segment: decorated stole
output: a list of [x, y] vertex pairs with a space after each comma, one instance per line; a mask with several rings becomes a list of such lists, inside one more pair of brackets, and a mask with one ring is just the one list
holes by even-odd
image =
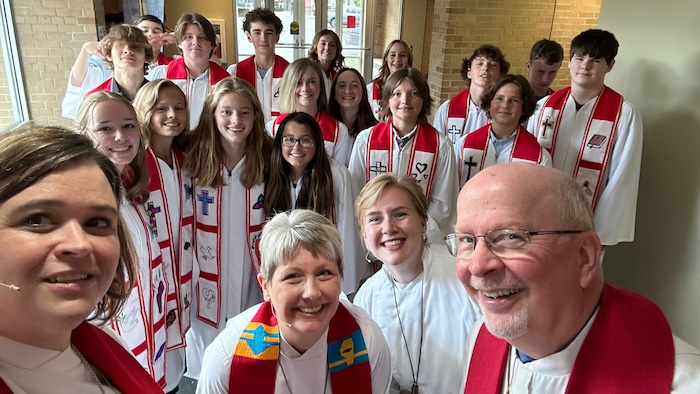
[[[229, 380], [229, 393], [251, 393], [270, 394], [274, 393], [279, 354], [280, 335], [277, 318], [272, 312], [272, 305], [268, 302], [263, 302], [258, 311], [242, 333], [233, 355]], [[369, 354], [360, 328], [354, 316], [340, 303], [336, 312], [329, 324], [327, 358], [327, 366], [330, 376], [332, 392], [336, 394], [372, 393], [371, 378], [371, 367], [369, 361]]]
[[382, 97], [380, 89], [376, 79], [372, 81], [372, 94], [370, 100], [371, 107], [375, 117], [377, 120], [381, 121], [381, 105]]
[[469, 93], [471, 89], [467, 88], [457, 94], [450, 99], [447, 110], [447, 121], [444, 127], [445, 134], [451, 141], [455, 145], [462, 135], [466, 134], [464, 130], [468, 117], [470, 98]]
[[[318, 111], [316, 115], [316, 119], [322, 131], [324, 140], [324, 146], [329, 157], [334, 157], [340, 129], [338, 120], [326, 112]], [[280, 124], [288, 114], [282, 114], [274, 120], [272, 128], [272, 138], [275, 136]]]
[[[414, 136], [410, 152], [410, 157], [406, 175], [412, 175], [424, 191], [426, 198], [430, 199], [431, 192], [437, 165], [439, 142], [439, 132], [428, 124], [419, 124]], [[366, 182], [381, 174], [393, 171], [394, 134], [391, 123], [380, 122], [371, 129], [368, 139], [366, 157]]]
[[[192, 248], [193, 205], [191, 180], [182, 176], [182, 165], [184, 158], [181, 152], [174, 148], [172, 152], [174, 159], [174, 171], [177, 176], [177, 186], [180, 193], [180, 199], [167, 195], [159, 161], [153, 150], [149, 146], [146, 150], [146, 160], [149, 176], [149, 182], [147, 186], [149, 193], [149, 199], [144, 205], [148, 219], [148, 223], [157, 240], [160, 247], [166, 275], [167, 291], [166, 323], [168, 334], [168, 350], [174, 349], [185, 346], [185, 334], [190, 326], [190, 304], [192, 297], [192, 273], [194, 252]], [[169, 204], [174, 204], [180, 205], [180, 215], [177, 219], [180, 228], [173, 229], [171, 225], [172, 221], [170, 215]], [[180, 235], [179, 244], [173, 245], [173, 231], [177, 231]]]
[[159, 65], [167, 65], [171, 63], [174, 59], [175, 58], [167, 56], [162, 52], [160, 52], [156, 60], [156, 64]]
[[[271, 115], [273, 118], [280, 115], [279, 108], [279, 91], [282, 77], [289, 64], [287, 60], [275, 54], [275, 59], [272, 68], [272, 73], [271, 90], [269, 96], [271, 101], [270, 102]], [[262, 88], [257, 86], [257, 67], [254, 61], [254, 55], [236, 64], [235, 77], [245, 80], [253, 86], [256, 91]]]
[[[459, 172], [460, 186], [465, 184], [469, 179], [485, 168], [485, 166], [492, 165], [486, 163], [486, 159], [489, 155], [488, 152], [492, 145], [490, 142], [491, 125], [489, 124], [469, 134], [464, 140], [462, 148], [462, 163], [458, 166]], [[521, 124], [519, 127], [514, 138], [513, 145], [510, 153], [509, 162], [517, 161], [520, 162], [532, 162], [538, 164], [542, 161], [542, 150], [535, 137], [530, 134]]]
[[129, 279], [133, 281], [134, 286], [122, 310], [111, 322], [111, 327], [127, 344], [133, 355], [161, 387], [165, 387], [165, 353], [167, 345], [166, 318], [167, 299], [166, 276], [160, 250], [151, 227], [147, 224], [149, 220], [142, 205], [125, 202], [132, 205], [121, 209], [134, 209], [143, 228], [146, 243], [146, 247], [149, 252], [149, 267], [143, 267], [140, 261], [134, 278]]
[[[604, 285], [598, 314], [576, 358], [566, 389], [566, 394], [605, 393], [611, 394], [638, 393], [670, 393], [673, 380], [675, 360], [673, 337], [669, 324], [658, 306], [640, 295], [626, 290]], [[470, 363], [465, 393], [500, 393], [509, 347], [506, 341], [496, 338], [483, 325], [478, 335]]]
[[[623, 97], [613, 90], [605, 86], [596, 99], [581, 142], [573, 176], [578, 184], [582, 187], [594, 211], [603, 184], [607, 166], [611, 155], [623, 102]], [[554, 161], [558, 133], [560, 129], [562, 118], [562, 113], [570, 95], [571, 88], [569, 87], [553, 93], [545, 102], [537, 124], [539, 125], [536, 136], [540, 145], [549, 151]], [[554, 162], [552, 167], [559, 168], [563, 163]]]
[[[189, 86], [191, 78], [190, 78], [188, 69], [185, 67], [184, 58], [178, 58], [169, 63], [166, 72], [166, 78], [172, 81], [182, 89], [186, 96], [187, 102], [190, 102], [189, 98], [190, 90]], [[217, 64], [210, 61], [209, 64], [209, 71], [210, 87], [213, 86], [220, 81], [231, 76], [227, 71]]]
[[[195, 185], [194, 196], [195, 222], [195, 253], [199, 264], [200, 272], [196, 288], [196, 294], [198, 298], [197, 311], [197, 318], [215, 328], [219, 328], [219, 324], [221, 312], [222, 282], [221, 274], [223, 262], [221, 258], [222, 235], [221, 231], [222, 215], [222, 186], [216, 189], [208, 187]], [[260, 184], [246, 190], [246, 198], [245, 203], [247, 207], [245, 221], [248, 235], [246, 243], [250, 258], [256, 274], [260, 272], [259, 254], [258, 245], [265, 219], [263, 208], [264, 184]], [[239, 220], [242, 218], [227, 218], [227, 220]], [[224, 242], [232, 242], [229, 238]]]

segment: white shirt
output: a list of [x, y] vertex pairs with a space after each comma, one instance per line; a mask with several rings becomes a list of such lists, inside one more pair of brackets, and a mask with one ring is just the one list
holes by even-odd
[[[427, 235], [430, 242], [434, 244], [444, 244], [444, 235], [454, 231], [458, 190], [457, 170], [452, 143], [442, 134], [438, 133], [439, 139], [438, 156], [431, 193], [429, 200], [428, 213]], [[349, 170], [360, 189], [366, 184], [366, 175], [368, 139], [372, 128], [368, 128], [358, 134], [350, 157]], [[405, 176], [408, 172], [411, 148], [415, 140], [414, 136], [401, 149], [394, 138], [392, 139], [393, 147], [393, 173], [400, 177]]]
[[[599, 194], [597, 205], [594, 211], [595, 227], [603, 245], [614, 245], [620, 242], [632, 242], [634, 238], [636, 211], [642, 152], [643, 129], [641, 116], [628, 101], [624, 101], [620, 115], [617, 130], [611, 153]], [[555, 147], [552, 153], [552, 167], [573, 176], [588, 121], [598, 98], [591, 100], [576, 111], [576, 104], [571, 94], [562, 111], [560, 126]], [[532, 117], [538, 120], [543, 106], [540, 106], [540, 112], [536, 112]], [[527, 129], [536, 136], [537, 129]]]
[[[463, 366], [467, 363], [466, 353], [459, 344], [466, 343], [470, 329], [481, 313], [469, 297], [455, 273], [455, 258], [449, 254], [445, 246], [431, 245], [423, 250], [424, 272], [408, 284], [404, 285], [394, 282], [385, 266], [365, 282], [354, 297], [354, 303], [366, 310], [382, 329], [391, 350], [393, 383], [391, 393], [398, 393], [400, 389], [411, 391], [413, 377], [404, 339], [397, 315], [401, 318], [414, 372], [417, 368], [420, 353], [420, 372], [418, 376], [419, 393], [462, 394]], [[422, 353], [420, 352], [421, 322], [421, 300], [424, 304]], [[394, 285], [396, 293], [396, 304], [394, 298]]]
[[451, 99], [449, 99], [440, 105], [434, 116], [433, 126], [442, 133], [448, 136], [448, 137], [454, 145], [460, 137], [467, 135], [489, 123], [489, 119], [486, 112], [473, 102], [470, 96], [468, 101], [467, 116], [464, 126], [459, 132], [459, 134], [447, 131], [448, 110]]
[[[329, 376], [327, 378], [327, 341], [328, 329], [304, 355], [297, 353], [280, 332], [280, 356], [276, 375], [275, 394], [291, 394], [287, 384], [291, 387], [293, 393], [315, 394], [332, 393]], [[228, 393], [232, 357], [242, 332], [261, 306], [256, 305], [230, 320], [225, 329], [205, 351], [203, 366], [196, 392], [200, 394]], [[341, 298], [340, 303], [345, 306], [357, 321], [362, 333], [369, 355], [373, 393], [389, 393], [391, 378], [391, 366], [389, 349], [380, 329], [364, 311]], [[279, 364], [285, 369], [283, 374]]]
[[80, 86], [73, 86], [69, 77], [67, 84], [66, 92], [61, 104], [62, 116], [74, 120], [77, 118], [77, 112], [82, 101], [85, 96], [89, 92], [104, 82], [109, 78], [113, 76], [113, 72], [105, 63], [100, 60], [91, 60], [88, 63], [85, 78]]

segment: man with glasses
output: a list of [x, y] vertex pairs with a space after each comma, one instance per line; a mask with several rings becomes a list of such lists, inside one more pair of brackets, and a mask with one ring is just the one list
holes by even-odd
[[640, 295], [605, 284], [599, 258], [601, 243], [595, 232], [592, 212], [584, 193], [572, 178], [556, 170], [528, 163], [509, 163], [486, 168], [468, 182], [459, 194], [456, 233], [446, 236], [448, 248], [457, 258], [457, 273], [466, 290], [482, 310], [483, 320], [477, 321], [470, 334], [464, 393], [669, 393], [700, 393], [700, 352], [674, 336], [661, 310], [653, 303]]

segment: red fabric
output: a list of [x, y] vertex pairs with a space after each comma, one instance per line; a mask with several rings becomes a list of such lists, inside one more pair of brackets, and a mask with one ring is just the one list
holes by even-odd
[[[254, 60], [254, 55], [236, 64], [235, 77], [245, 80], [256, 89], [256, 66]], [[281, 78], [289, 64], [287, 60], [275, 54], [275, 61], [273, 65], [273, 79]]]
[[[517, 159], [539, 163], [541, 159], [541, 147], [534, 136], [527, 131], [524, 126], [520, 125], [514, 140], [510, 160]], [[464, 139], [463, 148], [477, 149], [482, 151], [485, 150], [490, 140], [490, 130], [493, 125], [489, 124], [482, 127], [472, 132]], [[483, 159], [481, 165], [480, 169], [483, 169]]]
[[451, 98], [448, 106], [447, 117], [450, 118], [462, 118], [466, 119], [467, 115], [467, 111], [469, 100], [469, 93], [470, 91], [468, 87]]
[[173, 61], [174, 59], [173, 57], [167, 56], [164, 53], [160, 52], [156, 60], [156, 64], [159, 65], [167, 65]]
[[[178, 58], [169, 63], [166, 73], [166, 78], [170, 80], [180, 80], [188, 78], [188, 74], [189, 74], [184, 62], [184, 58]], [[230, 76], [227, 71], [217, 64], [210, 61], [209, 64], [209, 71], [210, 85], [213, 86], [220, 81]]]
[[[638, 294], [626, 290], [605, 285], [601, 297], [600, 307], [595, 320], [579, 351], [567, 385], [567, 394], [586, 394], [669, 393], [671, 388], [674, 372], [675, 357], [672, 332], [666, 319], [657, 305]], [[465, 393], [500, 393], [509, 345], [506, 341], [494, 337], [483, 325], [477, 337], [470, 363]]]
[[85, 95], [87, 96], [96, 92], [103, 91], [111, 91], [112, 84], [113, 80], [113, 77], [110, 77], [102, 83], [94, 88]]

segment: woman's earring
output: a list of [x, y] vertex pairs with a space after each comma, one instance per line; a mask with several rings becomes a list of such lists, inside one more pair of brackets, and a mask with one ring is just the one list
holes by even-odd
[[427, 242], [427, 235], [424, 231], [422, 234], [422, 239], [424, 243]]

